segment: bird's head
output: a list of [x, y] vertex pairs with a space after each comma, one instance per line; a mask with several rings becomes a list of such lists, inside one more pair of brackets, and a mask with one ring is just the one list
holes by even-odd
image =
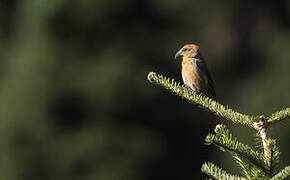
[[176, 52], [175, 59], [182, 57], [192, 57], [197, 58], [197, 57], [199, 54], [199, 46], [198, 46], [194, 44], [188, 44], [184, 45], [177, 53]]

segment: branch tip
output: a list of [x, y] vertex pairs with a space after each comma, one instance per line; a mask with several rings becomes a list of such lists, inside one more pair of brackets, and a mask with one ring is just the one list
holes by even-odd
[[147, 78], [149, 81], [153, 81], [153, 80], [156, 75], [156, 73], [154, 72], [149, 72], [147, 76]]

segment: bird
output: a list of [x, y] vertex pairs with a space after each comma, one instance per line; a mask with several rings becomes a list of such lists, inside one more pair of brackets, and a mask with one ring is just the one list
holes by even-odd
[[214, 87], [214, 83], [205, 61], [200, 52], [200, 49], [198, 45], [194, 44], [185, 44], [175, 55], [175, 59], [182, 59], [182, 72], [181, 70], [182, 77], [184, 84], [196, 93], [198, 94], [202, 93], [209, 97], [214, 99], [215, 101], [216, 99], [216, 95]]

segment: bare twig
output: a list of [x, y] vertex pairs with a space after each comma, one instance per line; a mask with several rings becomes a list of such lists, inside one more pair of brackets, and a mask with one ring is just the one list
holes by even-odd
[[263, 117], [265, 116], [260, 116], [260, 121], [258, 122], [253, 123], [253, 128], [257, 130], [262, 140], [263, 147], [264, 151], [264, 155], [265, 159], [267, 162], [269, 168], [270, 174], [272, 170], [272, 149], [269, 149], [269, 138], [267, 136], [267, 132], [266, 132], [269, 125], [269, 122]]
[[267, 150], [266, 152], [268, 142], [267, 144], [267, 141], [268, 139], [266, 131], [269, 124], [267, 120], [265, 120], [264, 116], [260, 116], [260, 121], [258, 122], [254, 122], [253, 124], [253, 128], [257, 130], [259, 133], [262, 140], [263, 145], [264, 149], [264, 151], [265, 157], [267, 154]]

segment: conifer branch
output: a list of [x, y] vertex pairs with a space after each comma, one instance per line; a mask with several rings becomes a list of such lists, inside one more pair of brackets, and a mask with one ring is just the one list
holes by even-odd
[[290, 118], [290, 108], [286, 108], [286, 109], [276, 112], [271, 115], [270, 116], [268, 119], [268, 123], [273, 124], [281, 121], [288, 118], [289, 116]]
[[284, 180], [289, 177], [290, 177], [290, 166], [288, 166], [283, 169], [270, 179], [268, 180]]
[[163, 87], [168, 90], [172, 92], [174, 94], [180, 96], [185, 99], [194, 104], [198, 105], [198, 106], [215, 113], [215, 114], [233, 122], [252, 127], [253, 122], [257, 121], [258, 117], [243, 114], [235, 111], [219, 103], [208, 97], [201, 94], [197, 94], [190, 89], [174, 81], [174, 79], [170, 79], [161, 75], [159, 75], [154, 72], [150, 72], [147, 77], [149, 81]]
[[[259, 153], [260, 152], [255, 151], [250, 147], [241, 143], [237, 139], [232, 137], [232, 135], [226, 127], [225, 125], [220, 124], [216, 126], [215, 131], [216, 134], [209, 134], [206, 138], [205, 140], [207, 145], [213, 144], [219, 147], [222, 151], [226, 151], [230, 152], [234, 154], [239, 158], [245, 159], [252, 164], [258, 169], [266, 173], [267, 173], [267, 167], [264, 162], [263, 158], [263, 154]], [[239, 165], [241, 164], [238, 161]]]
[[267, 135], [267, 129], [269, 125], [277, 123], [289, 117], [290, 117], [290, 107], [274, 113], [266, 118], [263, 116], [253, 116], [240, 113], [233, 110], [202, 94], [197, 94], [189, 88], [174, 81], [174, 79], [170, 79], [164, 76], [157, 74], [154, 72], [150, 72], [147, 77], [149, 81], [163, 87], [174, 94], [185, 99], [201, 108], [208, 110], [221, 117], [230, 121], [253, 128], [257, 131], [262, 142], [264, 153], [260, 153], [241, 143], [229, 133], [229, 130], [223, 125], [216, 125], [215, 134], [209, 134], [205, 140], [208, 145], [213, 144], [219, 147], [223, 151], [227, 151], [231, 153], [243, 171], [246, 178], [241, 177], [228, 174], [227, 172], [217, 167], [211, 163], [205, 163], [202, 167], [202, 171], [209, 175], [211, 177], [215, 179], [268, 179], [272, 176], [271, 180], [281, 179], [285, 179], [290, 176], [290, 166], [286, 167], [273, 177], [273, 173], [279, 160], [280, 153], [276, 145], [276, 141], [271, 139]]
[[228, 173], [224, 170], [214, 165], [213, 163], [208, 162], [203, 164], [201, 169], [204, 173], [217, 180], [223, 180], [227, 179], [236, 180], [246, 180], [246, 178], [235, 175], [232, 175]]

